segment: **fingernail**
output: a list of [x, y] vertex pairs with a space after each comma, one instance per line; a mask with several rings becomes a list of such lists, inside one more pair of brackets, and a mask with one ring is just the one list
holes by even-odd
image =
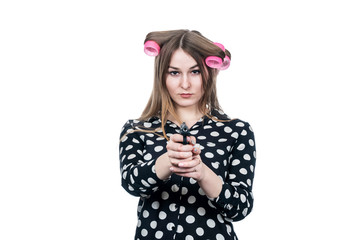
[[173, 171], [175, 169], [172, 167], [170, 167], [170, 171]]
[[193, 140], [191, 141], [193, 145], [195, 145], [195, 141]]
[[181, 167], [185, 165], [183, 163], [179, 163], [178, 166]]

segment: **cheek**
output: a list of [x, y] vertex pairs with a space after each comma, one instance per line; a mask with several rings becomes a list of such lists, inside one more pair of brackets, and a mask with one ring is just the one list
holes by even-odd
[[166, 87], [170, 95], [172, 95], [174, 91], [174, 84], [171, 83], [173, 82], [167, 79], [166, 82]]
[[203, 94], [203, 88], [202, 79], [200, 78], [196, 83], [196, 87], [197, 91], [201, 93], [202, 96]]

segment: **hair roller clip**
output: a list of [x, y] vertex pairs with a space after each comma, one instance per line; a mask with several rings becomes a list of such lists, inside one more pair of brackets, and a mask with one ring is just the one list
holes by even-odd
[[160, 51], [160, 47], [155, 41], [149, 40], [150, 41], [146, 41], [144, 45], [144, 51], [147, 55], [152, 56], [156, 56], [158, 55]]
[[210, 56], [205, 59], [205, 61], [206, 65], [210, 67], [211, 68], [215, 68], [217, 69], [222, 67], [223, 63], [222, 59], [220, 57], [214, 56]]
[[220, 43], [214, 42], [213, 44], [219, 47], [225, 52], [225, 48], [224, 45], [223, 45]]
[[[205, 59], [205, 61], [206, 65], [212, 68], [214, 68], [222, 70], [226, 70], [230, 65], [231, 60], [229, 60], [231, 59], [227, 56], [226, 55], [223, 61], [220, 57], [214, 56], [210, 56]], [[223, 50], [225, 53], [225, 48], [222, 44], [214, 42], [213, 44], [217, 46]]]
[[224, 60], [221, 67], [220, 66], [220, 70], [227, 70], [225, 69], [229, 68], [231, 60], [230, 59], [228, 56], [225, 56]]

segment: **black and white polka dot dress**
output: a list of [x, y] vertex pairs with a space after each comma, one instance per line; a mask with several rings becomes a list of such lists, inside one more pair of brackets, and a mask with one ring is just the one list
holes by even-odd
[[[166, 139], [162, 135], [161, 129], [157, 134], [138, 131], [132, 132], [139, 128], [157, 129], [161, 123], [159, 118], [154, 117], [145, 122], [140, 122], [136, 120], [129, 120], [123, 127], [120, 138], [120, 164], [122, 179], [122, 185], [127, 192], [140, 198], [137, 211], [138, 215], [138, 221], [135, 235], [135, 239], [147, 240], [158, 239], [169, 240], [173, 239], [186, 240], [202, 239], [217, 240], [233, 240], [237, 238], [233, 228], [232, 222], [242, 220], [251, 212], [253, 205], [252, 189], [256, 157], [254, 135], [250, 125], [246, 122], [237, 119], [225, 122], [214, 120], [205, 116], [190, 128], [191, 135], [195, 136], [202, 149], [200, 155], [203, 162], [223, 180], [223, 186], [220, 195], [215, 199], [207, 197], [194, 179], [183, 177], [173, 174], [165, 181], [158, 178], [155, 172], [155, 160], [166, 151]], [[165, 128], [167, 136], [178, 133], [180, 129], [175, 123], [167, 121]], [[218, 119], [228, 119], [225, 114], [217, 112]], [[128, 133], [123, 139], [124, 133]]]

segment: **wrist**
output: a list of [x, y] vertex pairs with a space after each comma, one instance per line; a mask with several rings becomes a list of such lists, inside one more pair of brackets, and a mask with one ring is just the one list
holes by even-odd
[[209, 173], [209, 169], [211, 171], [203, 162], [199, 163], [203, 165], [202, 166], [203, 170], [204, 168], [203, 173], [200, 177], [200, 178], [197, 179], [197, 182], [200, 184], [205, 183], [207, 178], [208, 178]]
[[204, 173], [202, 178], [198, 180], [198, 183], [205, 193], [209, 198], [217, 198], [221, 192], [223, 184], [223, 183], [220, 177], [214, 173], [211, 169], [204, 164], [202, 162], [204, 169]]
[[169, 178], [172, 173], [170, 170], [171, 165], [170, 160], [168, 156], [167, 152], [163, 154], [156, 160], [155, 167], [155, 172], [158, 178], [162, 180], [165, 180]]

